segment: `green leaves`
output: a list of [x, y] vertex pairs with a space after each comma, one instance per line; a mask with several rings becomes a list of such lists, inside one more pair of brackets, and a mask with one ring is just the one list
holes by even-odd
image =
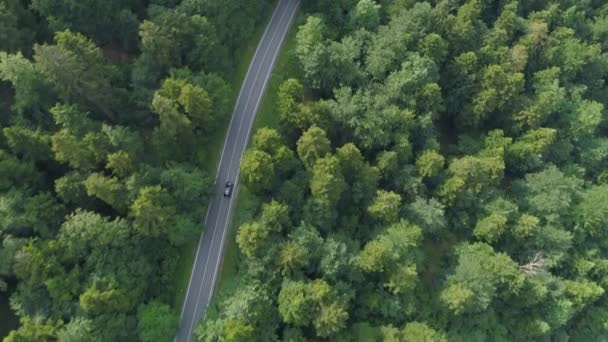
[[127, 192], [123, 184], [116, 178], [112, 178], [106, 177], [98, 173], [94, 173], [87, 178], [84, 183], [87, 191], [87, 195], [96, 197], [110, 205], [119, 212], [123, 212], [126, 210], [128, 197]]
[[51, 193], [40, 193], [33, 195], [24, 189], [14, 189], [3, 194], [0, 198], [0, 233], [12, 234], [16, 236], [26, 236], [34, 234], [46, 238], [52, 237], [56, 232], [65, 212], [65, 207], [54, 198]]
[[378, 190], [375, 198], [371, 205], [367, 209], [370, 215], [375, 218], [384, 223], [394, 223], [398, 220], [399, 214], [401, 207], [401, 196], [395, 193], [381, 190]]
[[[307, 2], [301, 9], [309, 14], [294, 36], [292, 54], [281, 59], [276, 109], [281, 125], [257, 130], [241, 165], [241, 180], [251, 196], [250, 218], [240, 223], [236, 241], [242, 255], [238, 276], [218, 291], [217, 303], [195, 334], [202, 341], [336, 340], [341, 341], [552, 340], [568, 336], [571, 340], [594, 341], [605, 337], [605, 292], [608, 276], [604, 236], [608, 214], [606, 117], [606, 6], [600, 1], [548, 3], [524, 1], [414, 1], [338, 0]], [[181, 250], [201, 234], [200, 223], [212, 180], [207, 173], [213, 134], [232, 108], [232, 91], [225, 80], [237, 79], [233, 60], [255, 30], [252, 24], [266, 12], [269, 1], [187, 1], [115, 2], [34, 0], [31, 5], [45, 25], [17, 0], [0, 3], [0, 46], [11, 53], [0, 53], [0, 79], [6, 82], [0, 101], [0, 234], [0, 290], [11, 291], [11, 304], [23, 320], [7, 341], [167, 341], [173, 338], [177, 314], [168, 306]], [[135, 51], [138, 23], [141, 53]], [[34, 39], [44, 43], [28, 49]]]
[[436, 237], [440, 236], [447, 223], [445, 217], [445, 206], [440, 203], [439, 201], [434, 198], [428, 200], [417, 198], [409, 207], [407, 211], [408, 211], [412, 222], [421, 227], [424, 234]]
[[257, 150], [248, 150], [243, 157], [241, 164], [241, 179], [244, 185], [252, 191], [256, 193], [261, 193], [269, 190], [273, 184], [275, 171], [271, 156], [265, 152]]
[[92, 320], [88, 319], [80, 318], [76, 318], [65, 324], [62, 328], [58, 333], [58, 339], [66, 342], [87, 341], [96, 342], [101, 341], [101, 337], [96, 335], [93, 328]]
[[0, 33], [0, 51], [7, 51], [12, 52], [28, 48], [32, 41], [34, 34], [33, 27], [28, 27], [33, 18], [33, 13], [27, 10], [27, 6], [17, 1], [5, 1], [0, 4]]
[[575, 113], [572, 116], [572, 121], [570, 129], [570, 133], [575, 141], [585, 137], [593, 136], [596, 131], [604, 119], [604, 106], [602, 103], [585, 100], [578, 103]]
[[254, 328], [250, 325], [245, 324], [237, 320], [229, 320], [224, 327], [223, 335], [226, 339], [226, 340], [242, 342], [251, 341], [254, 336]]
[[310, 115], [304, 115], [311, 112], [309, 108], [304, 106], [302, 102], [304, 98], [304, 89], [299, 80], [291, 78], [284, 81], [279, 88], [277, 95], [277, 107], [281, 120], [287, 122], [292, 126], [301, 130], [308, 128], [314, 121], [309, 118]]
[[179, 79], [169, 78], [164, 80], [161, 88], [156, 93], [156, 97], [153, 101], [153, 108], [161, 115], [166, 111], [182, 109], [192, 121], [199, 114], [209, 110], [210, 102], [208, 95], [202, 88], [193, 86], [185, 80]]
[[255, 223], [244, 224], [239, 227], [237, 238], [236, 237], [236, 241], [242, 253], [251, 258], [255, 257], [262, 248], [265, 247], [269, 233], [269, 228], [257, 222]]
[[595, 186], [584, 192], [582, 196], [582, 199], [578, 206], [576, 211], [579, 218], [577, 229], [582, 233], [594, 237], [599, 237], [603, 235], [608, 227], [608, 185], [603, 185]]
[[[533, 5], [523, 1], [492, 2], [472, 0], [457, 4], [406, 1], [344, 1], [306, 3], [311, 13], [296, 34], [294, 56], [298, 68], [290, 68], [278, 92], [277, 110], [282, 120], [278, 130], [260, 129], [253, 140], [257, 165], [272, 164], [276, 172], [272, 184], [261, 175], [250, 180], [266, 187], [257, 194], [269, 198], [276, 194], [290, 203], [288, 215], [276, 215], [297, 225], [277, 230], [260, 219], [243, 225], [237, 239], [246, 258], [243, 275], [268, 282], [278, 294], [276, 306], [281, 323], [275, 330], [279, 339], [391, 340], [398, 341], [522, 340], [555, 339], [563, 331], [582, 340], [595, 340], [604, 333], [598, 318], [607, 274], [602, 251], [606, 217], [604, 189], [608, 150], [601, 135], [604, 125], [606, 62], [602, 56], [604, 30], [603, 5]], [[289, 172], [279, 172], [279, 149], [289, 155], [294, 147], [300, 163], [294, 162]], [[246, 319], [236, 318], [228, 324], [246, 335], [263, 331]], [[319, 298], [328, 298], [335, 291], [350, 300], [346, 311], [341, 300], [319, 303]]]
[[174, 221], [175, 209], [173, 205], [174, 201], [166, 190], [159, 185], [155, 186], [145, 187], [141, 189], [137, 198], [131, 206], [131, 213], [134, 219], [133, 225], [136, 230], [144, 236], [157, 237], [162, 234], [167, 234]]
[[519, 271], [516, 263], [507, 254], [495, 252], [489, 245], [481, 243], [474, 244], [464, 244], [457, 249], [458, 262], [452, 274], [448, 277], [447, 284], [441, 294], [441, 301], [455, 314], [461, 314], [465, 312], [481, 312], [490, 306], [495, 297], [518, 293], [525, 279]]
[[28, 318], [30, 317], [25, 317], [20, 320], [20, 325], [19, 329], [12, 331], [8, 336], [4, 338], [5, 342], [37, 341], [46, 342], [56, 341], [57, 327], [61, 325], [60, 323], [56, 323], [50, 320], [39, 319]]
[[187, 216], [183, 215], [178, 215], [175, 220], [174, 226], [170, 227], [169, 233], [169, 238], [172, 244], [176, 246], [183, 246], [192, 241], [196, 241], [199, 237], [201, 233], [202, 225], [191, 218]]
[[324, 206], [331, 208], [336, 205], [346, 187], [343, 175], [342, 175], [338, 158], [334, 156], [326, 156], [316, 161], [312, 170], [312, 176], [310, 184], [311, 193], [314, 199]]
[[[371, 150], [377, 148], [385, 148], [396, 139], [395, 132], [402, 132], [408, 128], [413, 118], [413, 114], [406, 110], [400, 110], [398, 106], [391, 103], [387, 92], [374, 92], [367, 90], [355, 90], [349, 87], [341, 87], [334, 91], [335, 100], [330, 101], [327, 105], [331, 118], [335, 121], [341, 132], [341, 139], [352, 142], [363, 150]], [[395, 95], [401, 94], [397, 88]]]
[[80, 297], [80, 305], [84, 311], [92, 314], [96, 314], [120, 311], [125, 311], [128, 309], [130, 301], [125, 292], [117, 289], [109, 288], [107, 289], [87, 288]]
[[436, 151], [431, 150], [427, 150], [420, 155], [416, 161], [416, 164], [419, 174], [424, 177], [432, 177], [437, 176], [444, 166], [445, 160], [443, 156]]
[[504, 232], [506, 228], [507, 218], [499, 213], [493, 213], [488, 216], [483, 218], [478, 221], [473, 232], [476, 237], [489, 243], [495, 242], [501, 237]]
[[537, 168], [538, 166], [542, 164], [549, 149], [556, 139], [557, 130], [548, 128], [537, 128], [528, 131], [518, 139], [510, 146], [507, 147], [507, 160], [512, 168], [525, 170]]
[[466, 156], [452, 161], [449, 166], [449, 170], [452, 176], [443, 183], [439, 189], [439, 196], [443, 198], [449, 203], [455, 200], [459, 193], [466, 191], [477, 194], [499, 183], [504, 175], [505, 165], [502, 156], [493, 153], [488, 156], [484, 155], [476, 156]]
[[307, 326], [312, 322], [314, 326], [318, 337], [326, 337], [332, 335], [344, 328], [345, 323], [349, 316], [347, 308], [336, 296], [335, 290], [323, 280], [316, 280], [308, 283], [297, 281], [286, 280], [283, 284], [278, 298], [279, 306], [279, 312], [283, 321], [290, 323], [296, 326]]
[[107, 65], [100, 49], [95, 46], [93, 42], [82, 35], [68, 31], [56, 33], [55, 39], [56, 45], [38, 45], [34, 47], [35, 53], [34, 58], [36, 66], [57, 92], [64, 101], [79, 104], [86, 108], [93, 109], [104, 115], [111, 123], [117, 120], [117, 115], [113, 106], [116, 102], [115, 93], [112, 84], [117, 71], [114, 66]]
[[303, 133], [297, 143], [297, 150], [299, 158], [308, 169], [312, 169], [312, 168], [317, 160], [326, 156], [330, 151], [330, 141], [327, 139], [325, 131], [318, 127], [314, 126]]
[[142, 342], [152, 342], [156, 341], [161, 342], [168, 342], [173, 339], [178, 322], [178, 317], [168, 305], [153, 301], [147, 304], [141, 305], [138, 309], [138, 336]]
[[318, 232], [315, 228], [307, 225], [303, 225], [298, 227], [289, 235], [289, 239], [280, 246], [278, 264], [284, 276], [296, 275], [303, 271], [305, 272], [316, 268], [316, 263], [321, 257], [321, 249], [323, 241]]
[[280, 135], [276, 130], [265, 127], [261, 127], [263, 128], [258, 129], [252, 139], [252, 143], [253, 147], [259, 150], [263, 151], [267, 153], [273, 153], [277, 151], [281, 147], [283, 143], [282, 139]]
[[47, 104], [48, 106], [49, 97], [52, 98], [52, 94], [49, 94], [47, 83], [40, 71], [32, 61], [24, 57], [20, 52], [11, 55], [1, 52], [0, 55], [0, 79], [10, 82], [15, 92], [13, 108], [18, 113], [22, 113], [28, 110], [37, 111], [42, 111]]
[[127, 221], [123, 219], [119, 219], [111, 220], [96, 213], [87, 211], [78, 210], [70, 215], [62, 225], [58, 237], [67, 257], [70, 259], [80, 260], [90, 256], [96, 252], [101, 253], [107, 248], [111, 247], [118, 248], [126, 246], [130, 236], [131, 228]]
[[324, 77], [321, 72], [325, 66], [326, 60], [326, 51], [323, 40], [325, 27], [322, 18], [310, 16], [305, 24], [299, 28], [296, 38], [297, 43], [295, 53], [301, 63], [306, 79], [313, 88], [322, 88], [324, 81]]
[[128, 153], [124, 151], [117, 151], [119, 152], [109, 154], [107, 157], [107, 161], [106, 168], [112, 171], [116, 176], [120, 177], [124, 177], [132, 173], [133, 169], [133, 163]]
[[280, 235], [286, 228], [290, 226], [290, 219], [288, 213], [289, 208], [284, 204], [274, 201], [263, 205], [262, 210], [261, 217], [256, 221], [245, 223], [240, 226], [237, 234], [236, 241], [241, 251], [250, 259], [263, 258], [268, 255], [273, 254], [274, 248], [273, 244], [280, 240]]
[[163, 160], [172, 160], [185, 161], [196, 155], [195, 143], [204, 141], [218, 125], [218, 111], [214, 110], [211, 97], [204, 88], [194, 85], [183, 79], [168, 78], [163, 81], [162, 87], [153, 95], [152, 108], [159, 115], [160, 125], [154, 130], [154, 142], [159, 158]]
[[298, 326], [304, 326], [308, 325], [314, 313], [314, 303], [309, 292], [309, 287], [306, 283], [291, 281], [286, 281], [283, 285], [279, 294], [278, 300], [279, 302], [279, 311], [283, 320], [288, 323]]
[[411, 322], [405, 325], [403, 330], [402, 335], [405, 341], [435, 342], [447, 342], [448, 340], [444, 333], [437, 331], [423, 322]]
[[3, 128], [3, 133], [7, 140], [7, 143], [13, 152], [14, 154], [22, 156], [25, 160], [40, 161], [44, 161], [51, 158], [50, 141], [49, 136], [39, 131], [34, 131], [23, 127], [15, 126]]
[[176, 207], [196, 221], [203, 215], [203, 206], [200, 204], [206, 200], [211, 188], [212, 182], [208, 174], [197, 167], [187, 164], [173, 164], [160, 172], [160, 182], [162, 186], [170, 192], [175, 201]]
[[550, 222], [559, 222], [559, 218], [567, 216], [572, 204], [579, 197], [582, 184], [582, 180], [574, 176], [569, 176], [564, 174], [556, 167], [552, 165], [540, 172], [527, 175], [525, 184], [528, 195], [526, 199], [535, 214], [536, 212]]
[[424, 55], [432, 59], [438, 65], [444, 62], [448, 54], [448, 43], [439, 35], [435, 33], [431, 33], [426, 36], [421, 40], [420, 40], [418, 49], [422, 55]]
[[355, 28], [363, 28], [372, 31], [376, 29], [380, 22], [380, 13], [381, 5], [377, 4], [374, 0], [359, 0], [351, 13], [350, 25]]
[[[210, 147], [204, 145], [217, 129], [222, 117], [232, 109], [232, 89], [224, 79], [233, 79], [235, 47], [242, 45], [255, 30], [253, 25], [267, 8], [265, 0], [246, 4], [239, 0], [225, 2], [219, 5], [206, 1], [187, 1], [179, 5], [169, 1], [73, 1], [37, 0], [24, 5], [18, 0], [0, 1], [0, 51], [0, 99], [0, 289], [22, 319], [21, 327], [15, 330], [7, 341], [137, 341], [172, 340], [177, 320], [166, 303], [172, 302], [173, 280], [184, 244], [196, 240], [203, 228], [200, 223], [212, 180], [206, 172]], [[267, 149], [281, 176], [290, 175], [298, 164], [293, 152], [284, 142], [267, 141], [259, 147]], [[276, 237], [292, 225], [287, 208], [273, 202], [261, 220], [271, 228]], [[142, 17], [148, 19], [140, 26], [141, 45], [136, 39]], [[239, 23], [228, 29], [223, 28], [228, 21]], [[238, 333], [225, 333], [233, 341]], [[138, 314], [136, 307], [147, 302]]]
[[348, 320], [349, 316], [347, 309], [341, 304], [333, 302], [326, 305], [322, 306], [318, 317], [315, 319], [314, 324], [318, 336], [323, 337], [330, 336], [345, 328], [346, 322]]
[[137, 18], [135, 14], [138, 9], [136, 2], [130, 1], [109, 1], [102, 3], [86, 0], [85, 2], [75, 1], [36, 0], [31, 3], [34, 10], [48, 20], [54, 30], [60, 30], [68, 28], [84, 33], [95, 38], [99, 42], [110, 42], [118, 43], [126, 48], [134, 48], [137, 26]]
[[440, 299], [453, 314], [458, 315], [462, 314], [466, 311], [472, 308], [475, 295], [473, 291], [464, 285], [460, 283], [454, 283], [442, 290]]
[[402, 221], [389, 227], [380, 235], [366, 244], [358, 258], [358, 264], [361, 269], [366, 272], [383, 272], [388, 268], [395, 266], [395, 263], [405, 260], [414, 260], [417, 253], [416, 249], [421, 239], [421, 230], [416, 226], [414, 226], [404, 221]]
[[9, 235], [2, 240], [2, 244], [0, 246], [0, 292], [7, 292], [7, 284], [5, 280], [13, 275], [13, 265], [15, 261], [15, 257], [17, 253], [26, 242], [24, 239], [19, 238], [15, 238]]
[[482, 77], [481, 86], [482, 90], [473, 98], [473, 111], [474, 117], [468, 118], [473, 125], [479, 124], [490, 118], [495, 111], [501, 112], [507, 110], [508, 106], [512, 106], [515, 101], [517, 96], [523, 91], [525, 82], [523, 73], [510, 73], [498, 65], [491, 65], [484, 68]]
[[571, 28], [560, 27], [552, 31], [548, 39], [548, 47], [543, 50], [543, 58], [547, 64], [559, 65], [564, 73], [564, 78], [569, 81], [574, 79], [586, 66], [590, 65], [601, 56], [601, 47], [597, 44], [589, 44], [588, 42], [581, 40]]
[[557, 67], [537, 71], [533, 77], [534, 96], [531, 101], [530, 106], [514, 116], [515, 119], [528, 125], [533, 128], [543, 125], [556, 113], [560, 111], [566, 102], [566, 89], [562, 86], [559, 78], [561, 69]]
[[57, 161], [63, 162], [68, 164], [75, 169], [90, 170], [102, 162], [106, 154], [106, 141], [104, 136], [98, 133], [92, 132], [88, 133], [81, 139], [77, 138], [64, 128], [53, 135], [51, 139], [53, 152]]
[[432, 83], [436, 82], [439, 78], [438, 70], [436, 65], [432, 60], [427, 57], [422, 57], [417, 53], [409, 53], [398, 71], [391, 73], [386, 80], [385, 90], [387, 95], [392, 99], [404, 104], [410, 104], [409, 95], [426, 84]]

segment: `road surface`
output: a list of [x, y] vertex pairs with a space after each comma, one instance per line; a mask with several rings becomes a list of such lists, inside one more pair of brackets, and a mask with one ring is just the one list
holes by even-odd
[[[214, 193], [210, 201], [205, 221], [205, 230], [199, 242], [190, 280], [181, 314], [180, 323], [175, 342], [188, 342], [193, 340], [193, 332], [199, 319], [206, 309], [212, 297], [222, 257], [222, 251], [239, 185], [238, 178], [242, 156], [247, 146], [255, 115], [261, 100], [282, 43], [297, 12], [300, 0], [280, 0], [256, 50], [238, 97], [225, 140], [217, 172]], [[223, 197], [226, 180], [235, 183], [232, 197]]]

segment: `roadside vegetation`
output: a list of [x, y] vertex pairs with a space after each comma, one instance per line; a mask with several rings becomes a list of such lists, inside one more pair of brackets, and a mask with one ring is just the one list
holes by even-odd
[[456, 1], [374, 0], [309, 1], [302, 3], [306, 18], [297, 29], [294, 48], [295, 71], [267, 96], [278, 123], [257, 128], [242, 163], [240, 180], [246, 189], [246, 221], [240, 221], [235, 240], [239, 250], [238, 267], [216, 301], [213, 315], [197, 327], [199, 341], [518, 341], [551, 340], [596, 341], [606, 340], [608, 309], [608, 123], [606, 119], [608, 63], [608, 4], [602, 1], [558, 0], [464, 0]]
[[[297, 30], [293, 27], [286, 38], [276, 62], [264, 96], [254, 122], [253, 133], [262, 127], [278, 129], [280, 122], [275, 110], [275, 106], [278, 90], [283, 81], [298, 75], [298, 63], [295, 55], [296, 37]], [[259, 197], [252, 193], [245, 187], [240, 187], [234, 215], [225, 247], [220, 279], [217, 285], [216, 293], [230, 292], [223, 288], [230, 288], [232, 284], [238, 284], [238, 268], [242, 265], [241, 260], [242, 256], [236, 243], [236, 233], [240, 224], [254, 219], [259, 203]], [[304, 23], [305, 15], [295, 17], [294, 26]], [[214, 303], [222, 299], [214, 296]]]
[[[274, 1], [217, 1], [197, 0], [110, 1], [0, 0], [0, 297], [2, 331], [13, 329], [3, 341], [172, 341], [180, 308], [179, 289], [189, 254], [202, 229], [201, 223], [216, 165], [217, 155], [240, 83], [242, 58], [250, 58], [247, 47], [272, 7]], [[7, 302], [21, 324], [6, 327]]]
[[[277, 0], [271, 0], [261, 9], [266, 12], [259, 15], [259, 19], [256, 21], [255, 32], [246, 40], [235, 49], [235, 54], [234, 68], [231, 72], [230, 83], [232, 92], [232, 96], [229, 102], [233, 106], [236, 101], [239, 92], [258, 44], [277, 3]], [[194, 259], [199, 240], [191, 240], [182, 249], [176, 278], [174, 307], [178, 308], [182, 306], [186, 293], [191, 274]], [[221, 128], [216, 130], [208, 139], [210, 143], [203, 146], [204, 150], [209, 154], [205, 158], [205, 171], [210, 175], [215, 175], [219, 161], [225, 137], [232, 113], [231, 111], [230, 114], [225, 116], [221, 124]], [[204, 208], [205, 213], [208, 208]]]

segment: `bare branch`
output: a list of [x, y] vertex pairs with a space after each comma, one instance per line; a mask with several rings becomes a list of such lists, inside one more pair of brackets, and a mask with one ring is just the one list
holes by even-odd
[[542, 252], [537, 252], [534, 256], [530, 258], [528, 263], [519, 266], [520, 271], [522, 271], [530, 275], [535, 275], [539, 273], [543, 272], [546, 265], [544, 257]]

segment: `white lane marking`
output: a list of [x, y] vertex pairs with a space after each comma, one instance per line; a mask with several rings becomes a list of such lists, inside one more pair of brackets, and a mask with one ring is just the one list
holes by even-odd
[[[203, 275], [197, 298], [191, 323], [189, 325], [187, 341], [190, 341], [194, 324], [197, 319], [196, 315], [198, 308], [206, 274], [208, 269], [212, 247], [215, 240], [217, 230], [218, 229], [214, 229], [210, 246], [207, 256], [207, 260], [204, 268]], [[279, 18], [279, 24], [273, 33], [268, 48], [262, 57], [262, 61], [265, 60], [277, 32], [280, 28], [280, 24], [288, 8], [286, 8]], [[219, 214], [222, 210], [224, 201], [221, 200], [214, 228], [217, 228], [218, 223], [221, 216]], [[233, 147], [227, 173], [229, 174], [230, 172], [233, 160], [236, 143]], [[254, 85], [257, 80], [262, 69], [263, 63], [260, 63], [260, 67], [259, 67], [253, 82]], [[237, 133], [237, 140], [238, 142], [238, 137], [241, 130], [243, 120], [240, 121]], [[249, 94], [245, 103], [248, 103], [253, 90], [253, 86]], [[231, 197], [229, 201], [231, 207], [234, 197]], [[254, 64], [252, 59], [252, 63], [250, 66]], [[222, 234], [222, 239], [224, 235]]]
[[[281, 3], [279, 2], [275, 8], [268, 24], [266, 27], [264, 32], [257, 47], [251, 62], [249, 66], [244, 80], [243, 81], [243, 86], [239, 92], [233, 111], [226, 134], [219, 163], [216, 171], [215, 182], [216, 183], [221, 168], [221, 164], [224, 156], [227, 141], [232, 124], [244, 89], [244, 85], [250, 72], [256, 58], [266, 35], [280, 7]], [[197, 263], [204, 232], [202, 232], [197, 245], [197, 249], [190, 279], [183, 305], [180, 317], [180, 323], [183, 318], [189, 293], [190, 292], [191, 284], [196, 268]], [[204, 223], [206, 227], [208, 217], [212, 206], [210, 200], [207, 210]]]
[[[228, 138], [237, 109], [245, 88], [245, 83], [247, 83], [247, 77], [259, 52], [263, 42], [278, 11], [281, 6], [280, 1], [275, 8], [265, 29], [259, 44], [256, 48], [246, 73], [243, 81], [243, 85], [239, 91], [239, 94], [236, 99], [228, 127], [228, 129], [224, 138], [224, 146], [222, 146], [222, 152], [220, 155], [220, 161], [217, 165], [217, 168], [215, 172], [215, 179], [214, 183], [216, 183], [222, 166], [222, 160], [224, 160], [224, 154], [226, 150], [226, 143], [228, 142]], [[200, 237], [197, 245], [196, 254], [194, 258], [194, 263], [186, 291], [186, 295], [184, 298], [184, 302], [182, 305], [182, 311], [180, 315], [180, 323], [184, 316], [184, 312], [186, 308], [186, 301], [190, 292], [191, 283], [194, 276], [194, 270], [196, 270], [196, 264], [198, 261], [198, 257], [200, 250], [201, 243], [203, 240], [204, 231]], [[211, 202], [210, 200], [205, 217], [205, 227], [207, 224], [207, 219], [211, 210]]]
[[[205, 277], [209, 267], [210, 257], [208, 257], [204, 267], [203, 276], [196, 302], [194, 313], [196, 314], [200, 298], [203, 292], [203, 287], [205, 283]], [[211, 256], [211, 249], [215, 240], [218, 224], [221, 217], [224, 201], [221, 201], [214, 227], [210, 249], [208, 255]], [[232, 149], [230, 160], [228, 166], [227, 174], [229, 175], [231, 170], [235, 152], [242, 127], [244, 119], [239, 122], [239, 127], [237, 131], [237, 143], [235, 143]], [[287, 8], [280, 17], [277, 29], [273, 32], [268, 48], [262, 57], [262, 61], [266, 60], [266, 58], [278, 31], [279, 31], [282, 20], [287, 10]], [[247, 97], [244, 111], [245, 113], [254, 88], [253, 86], [257, 80], [265, 63], [261, 62], [257, 71], [251, 88], [252, 88]], [[230, 197], [229, 201], [230, 205], [235, 197]], [[192, 326], [196, 319], [193, 318]]]
[[220, 159], [216, 173], [216, 180], [217, 180], [226, 148], [226, 144], [228, 140], [230, 129], [236, 113], [242, 95], [244, 90], [244, 85], [245, 85], [252, 67], [261, 47], [263, 41], [267, 33], [270, 28], [274, 18], [280, 7], [281, 3], [279, 2], [276, 7], [267, 26], [266, 27], [259, 44], [256, 48], [256, 50], [249, 66], [245, 77], [243, 81], [243, 85], [240, 90], [235, 104], [227, 132], [225, 138]]
[[[269, 45], [263, 57], [255, 77], [253, 84], [251, 85], [249, 93], [245, 102], [245, 106], [243, 110], [243, 114], [247, 113], [248, 104], [252, 94], [255, 89], [255, 84], [262, 70], [266, 57], [270, 51], [273, 42], [275, 38], [277, 33], [281, 27], [281, 23], [285, 14], [287, 13], [288, 6], [287, 5], [284, 13], [280, 16], [277, 28], [274, 32], [268, 45]], [[239, 127], [237, 131], [237, 139], [235, 143], [232, 148], [232, 151], [230, 161], [228, 164], [228, 168], [227, 173], [229, 177], [231, 171], [234, 158], [235, 151], [237, 147], [238, 143], [238, 138], [241, 134], [242, 125], [244, 120], [239, 121]], [[243, 119], [246, 117], [243, 115]]]
[[[297, 3], [292, 13], [284, 31], [282, 34], [281, 41], [275, 52], [270, 65], [268, 74], [267, 74], [262, 87], [262, 90], [254, 108], [253, 114], [250, 120], [249, 127], [245, 142], [245, 145], [247, 145], [256, 113], [264, 93], [266, 87], [277, 57], [285, 37], [291, 25], [294, 16], [297, 11], [299, 3]], [[214, 291], [216, 276], [217, 278], [219, 264], [222, 258], [222, 252], [228, 225], [230, 221], [232, 201], [232, 197], [229, 204], [227, 217], [224, 223], [222, 235], [222, 239], [220, 241], [220, 247], [219, 256], [216, 262], [213, 279], [209, 295], [209, 300], [211, 299]], [[240, 173], [240, 169], [239, 167], [235, 180], [235, 187], [238, 191], [238, 177]], [[241, 155], [241, 161], [243, 155]]]

